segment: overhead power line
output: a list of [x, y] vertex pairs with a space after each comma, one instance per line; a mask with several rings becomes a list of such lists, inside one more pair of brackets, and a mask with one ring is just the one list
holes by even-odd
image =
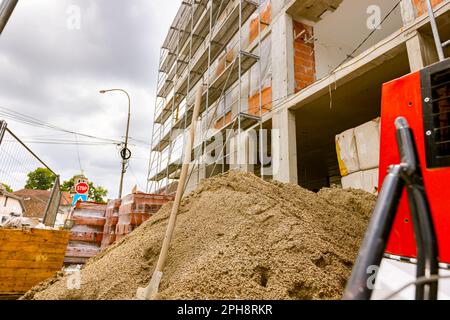
[[112, 142], [116, 144], [121, 144], [121, 141], [108, 138], [104, 138], [92, 135], [82, 133], [73, 131], [53, 125], [47, 122], [38, 119], [12, 110], [4, 107], [0, 107], [0, 116], [4, 117], [23, 124], [31, 126], [44, 128], [58, 131], [76, 135], [92, 139], [105, 141]]

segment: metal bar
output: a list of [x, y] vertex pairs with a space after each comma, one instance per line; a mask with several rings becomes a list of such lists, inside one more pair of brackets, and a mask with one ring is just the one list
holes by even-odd
[[449, 44], [450, 46], [450, 40], [447, 41], [446, 40], [443, 44], [442, 42], [442, 47], [444, 48], [448, 46]]
[[390, 168], [389, 172], [385, 179], [364, 240], [361, 247], [357, 260], [343, 297], [344, 300], [369, 300], [372, 294], [374, 287], [370, 286], [369, 280], [372, 276], [369, 268], [373, 266], [379, 269], [394, 221], [398, 206], [404, 186], [404, 182], [401, 178], [402, 167], [399, 164]]
[[[261, 17], [261, 0], [258, 3], [258, 35], [259, 57], [259, 72], [258, 70], [259, 76], [259, 102], [260, 106], [259, 111], [259, 145], [260, 151], [259, 155], [260, 161], [260, 176], [264, 181], [264, 172], [263, 155], [264, 157], [263, 148], [264, 148], [263, 141], [263, 123], [262, 119], [263, 113], [262, 85], [262, 47], [261, 34], [262, 30], [261, 25], [262, 22]], [[255, 162], [255, 166], [257, 163], [257, 158]]]
[[44, 163], [30, 148], [26, 145], [13, 133], [7, 128], [4, 129], [23, 146], [28, 152], [32, 155], [43, 165], [52, 173], [56, 176], [57, 174]]
[[7, 124], [6, 121], [2, 120], [0, 122], [0, 145], [1, 145], [4, 135], [5, 132], [7, 128]]
[[[423, 185], [414, 185], [409, 192], [411, 193], [417, 206], [417, 211], [419, 216], [420, 224], [423, 228], [423, 237], [425, 257], [424, 260], [425, 272], [424, 276], [429, 277], [440, 274], [439, 273], [438, 248], [434, 226], [431, 217], [431, 213], [429, 205]], [[437, 300], [438, 296], [438, 282], [425, 284], [424, 293], [424, 298], [428, 300]]]
[[53, 227], [55, 223], [60, 204], [61, 198], [60, 181], [60, 177], [57, 175], [55, 179], [55, 182], [49, 199], [47, 203], [43, 219], [43, 223], [47, 226]]
[[18, 2], [18, 0], [2, 0], [4, 1], [0, 3], [0, 34], [2, 33], [8, 21]]
[[432, 5], [430, 0], [426, 0], [430, 22], [434, 39], [439, 59], [439, 61], [441, 61], [445, 60], [445, 54], [444, 56], [443, 46], [440, 38], [438, 29]]

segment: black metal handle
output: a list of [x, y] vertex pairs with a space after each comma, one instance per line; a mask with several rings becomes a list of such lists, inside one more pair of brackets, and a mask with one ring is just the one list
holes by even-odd
[[[412, 131], [406, 119], [401, 116], [395, 120], [398, 147], [402, 163], [390, 167], [389, 172], [385, 179], [354, 268], [342, 299], [363, 300], [370, 299], [374, 288], [367, 282], [371, 280], [375, 281], [377, 274], [373, 275], [370, 274], [371, 267], [379, 268], [384, 254], [403, 190], [407, 187], [409, 206], [413, 222], [417, 252], [417, 278], [425, 276], [427, 277], [438, 274], [438, 250], [435, 231], [422, 177], [417, 151]], [[416, 300], [437, 300], [438, 284], [434, 282], [416, 286]]]

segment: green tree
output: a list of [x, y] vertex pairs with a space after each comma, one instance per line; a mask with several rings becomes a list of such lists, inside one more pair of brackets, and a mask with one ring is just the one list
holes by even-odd
[[[93, 201], [99, 203], [106, 203], [105, 198], [108, 192], [106, 189], [100, 186], [95, 186], [93, 182], [88, 183], [89, 187], [88, 200]], [[74, 181], [77, 176], [73, 176], [70, 180], [64, 181], [62, 185], [61, 186], [61, 190], [69, 192], [73, 191], [73, 190], [75, 183]]]
[[13, 193], [14, 192], [12, 188], [8, 185], [4, 183], [1, 183], [4, 189], [5, 190], [10, 193]]
[[49, 169], [45, 168], [37, 168], [35, 171], [28, 173], [28, 179], [25, 186], [26, 189], [41, 190], [48, 190], [52, 188], [54, 184], [55, 176]]

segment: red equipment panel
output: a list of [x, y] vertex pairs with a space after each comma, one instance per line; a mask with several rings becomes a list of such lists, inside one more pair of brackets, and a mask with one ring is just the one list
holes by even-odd
[[[430, 161], [430, 147], [429, 142], [432, 131], [438, 132], [440, 141], [434, 144], [439, 146], [439, 150], [450, 147], [441, 143], [449, 143], [441, 138], [447, 138], [450, 133], [450, 126], [445, 129], [444, 125], [450, 116], [450, 89], [449, 84], [441, 83], [439, 89], [444, 88], [445, 95], [436, 97], [433, 91], [433, 85], [424, 80], [430, 73], [429, 68], [390, 82], [383, 85], [382, 100], [381, 123], [380, 168], [380, 189], [386, 175], [389, 165], [398, 164], [400, 159], [396, 138], [396, 133], [394, 122], [397, 117], [402, 116], [406, 118], [412, 128], [422, 170], [425, 188], [429, 200], [433, 222], [436, 230], [440, 262], [450, 263], [450, 214], [449, 210], [450, 196], [450, 166], [441, 163], [437, 166]], [[386, 252], [406, 257], [416, 257], [416, 252], [412, 221], [409, 211], [406, 190], [402, 196]], [[439, 127], [429, 131], [427, 119], [432, 116], [437, 116]], [[448, 72], [442, 76], [447, 78], [450, 73], [450, 65], [447, 60], [439, 69]], [[434, 106], [442, 112], [437, 115], [434, 109], [428, 110]], [[443, 156], [438, 156], [438, 161], [442, 160]], [[448, 148], [443, 151], [448, 153]]]

